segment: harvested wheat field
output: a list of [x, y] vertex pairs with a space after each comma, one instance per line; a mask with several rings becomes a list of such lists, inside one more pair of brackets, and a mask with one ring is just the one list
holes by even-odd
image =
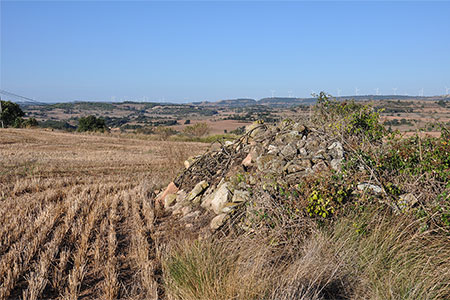
[[0, 131], [0, 231], [0, 299], [89, 299], [93, 298], [110, 299], [157, 299], [159, 272], [155, 261], [155, 248], [151, 238], [154, 215], [151, 200], [154, 190], [168, 183], [188, 156], [201, 153], [208, 147], [204, 144], [164, 142], [104, 135], [87, 135], [24, 129], [6, 129]]

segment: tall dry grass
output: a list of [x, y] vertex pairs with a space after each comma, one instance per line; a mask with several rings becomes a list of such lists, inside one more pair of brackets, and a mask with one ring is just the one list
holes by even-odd
[[[163, 259], [163, 267], [167, 291], [172, 299], [269, 299], [273, 300], [304, 299], [450, 299], [450, 244], [448, 238], [439, 236], [432, 232], [421, 232], [416, 223], [406, 218], [400, 218], [383, 211], [373, 212], [349, 216], [338, 221], [330, 228], [315, 228], [306, 239], [302, 237], [300, 242], [274, 245], [272, 235], [266, 238], [250, 235], [213, 242], [209, 241], [193, 242], [185, 241], [171, 246]], [[297, 238], [291, 235], [292, 241]]]

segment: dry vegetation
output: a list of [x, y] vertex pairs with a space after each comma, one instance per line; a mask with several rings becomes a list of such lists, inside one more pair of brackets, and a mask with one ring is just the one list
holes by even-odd
[[188, 156], [200, 153], [206, 148], [205, 144], [150, 141], [115, 136], [73, 134], [35, 130], [19, 130], [8, 129], [0, 131], [0, 250], [0, 299], [76, 299], [85, 298], [118, 299], [157, 299], [159, 290], [156, 281], [159, 275], [155, 261], [155, 245], [150, 237], [155, 218], [150, 200], [154, 189], [161, 187], [174, 177]]

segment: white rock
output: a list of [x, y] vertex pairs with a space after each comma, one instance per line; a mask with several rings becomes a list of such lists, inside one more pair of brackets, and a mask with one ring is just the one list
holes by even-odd
[[367, 189], [369, 189], [378, 194], [382, 192], [382, 188], [376, 185], [371, 184], [367, 183], [362, 183], [357, 185], [358, 190], [363, 191]]
[[344, 156], [344, 150], [342, 144], [339, 142], [337, 141], [328, 147], [328, 150], [332, 150], [334, 158], [343, 158]]
[[235, 190], [231, 201], [234, 203], [240, 203], [245, 202], [249, 199], [250, 195], [248, 191], [236, 190]]
[[336, 159], [332, 159], [330, 163], [331, 166], [334, 170], [339, 171], [341, 167], [342, 163], [342, 159], [338, 159], [334, 158]]
[[176, 202], [177, 196], [176, 194], [169, 194], [165, 196], [164, 201], [164, 208], [167, 209], [171, 206]]
[[214, 194], [214, 196], [211, 202], [211, 206], [213, 210], [216, 214], [220, 214], [225, 206], [228, 201], [229, 203], [229, 201], [231, 194], [228, 188], [228, 183], [224, 182], [220, 184]]
[[209, 185], [204, 179], [203, 181], [199, 182], [188, 195], [187, 198], [188, 201], [192, 201], [193, 200], [205, 190]]
[[222, 213], [213, 218], [210, 223], [210, 227], [212, 230], [216, 230], [222, 226], [228, 214]]

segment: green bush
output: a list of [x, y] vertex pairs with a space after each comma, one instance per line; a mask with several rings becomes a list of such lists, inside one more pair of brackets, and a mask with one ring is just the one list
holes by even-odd
[[106, 126], [105, 121], [103, 118], [98, 118], [93, 115], [88, 116], [80, 118], [78, 121], [78, 126], [77, 131], [80, 132], [93, 131], [97, 131], [101, 132], [108, 131], [108, 127]]
[[14, 127], [19, 128], [21, 127], [22, 119], [21, 119], [25, 114], [22, 110], [19, 105], [13, 102], [9, 101], [1, 101], [2, 108], [2, 112], [0, 116], [3, 123], [5, 127]]
[[369, 105], [364, 105], [357, 103], [353, 100], [349, 101], [339, 101], [335, 99], [323, 92], [321, 92], [318, 97], [317, 104], [314, 108], [313, 122], [326, 128], [328, 128], [335, 134], [340, 134], [346, 136], [352, 136], [372, 142], [379, 141], [382, 139], [386, 132], [385, 127], [379, 123], [380, 115], [374, 108]]
[[17, 128], [25, 128], [36, 127], [39, 125], [36, 119], [34, 118], [22, 119], [24, 118], [19, 117], [17, 118], [16, 118], [12, 127]]

